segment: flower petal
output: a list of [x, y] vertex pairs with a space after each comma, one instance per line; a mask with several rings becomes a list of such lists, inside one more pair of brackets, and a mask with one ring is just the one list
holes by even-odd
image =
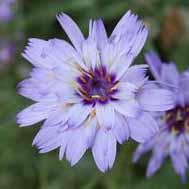
[[184, 97], [184, 101], [188, 104], [189, 104], [189, 84], [188, 86], [189, 80], [189, 74], [187, 75], [184, 73], [181, 78], [180, 81], [180, 87], [181, 91], [180, 91]]
[[47, 41], [39, 39], [35, 39], [31, 38], [33, 39], [29, 39], [29, 43], [25, 50], [24, 49], [23, 57], [33, 64], [33, 65], [37, 67], [41, 66], [48, 67], [50, 66], [50, 62], [49, 60], [45, 60], [45, 63], [43, 57], [44, 57], [42, 53], [44, 48], [47, 47], [48, 43]]
[[86, 121], [83, 126], [83, 130], [82, 132], [84, 133], [85, 141], [87, 148], [90, 148], [94, 143], [95, 138], [97, 130], [97, 121], [96, 117], [92, 118], [93, 119], [89, 118], [90, 119]]
[[91, 106], [87, 106], [79, 103], [77, 104], [75, 104], [70, 108], [69, 115], [68, 123], [69, 127], [76, 127], [81, 125], [86, 119], [89, 114], [92, 110]]
[[128, 69], [132, 62], [133, 57], [128, 54], [126, 56], [125, 54], [121, 56], [117, 56], [117, 58], [115, 58], [110, 68], [110, 72], [115, 73], [116, 73], [116, 79], [119, 80], [120, 80], [120, 78], [124, 76], [125, 73]]
[[114, 95], [113, 94], [114, 98], [121, 100], [129, 100], [135, 97], [135, 93], [137, 90], [136, 86], [131, 83], [127, 82], [120, 82], [119, 85], [118, 90]]
[[149, 64], [150, 68], [151, 71], [156, 80], [161, 80], [161, 73], [162, 63], [161, 59], [157, 56], [157, 54], [152, 51], [151, 51], [147, 53], [146, 52], [145, 58], [147, 63]]
[[137, 120], [136, 118], [127, 118], [128, 123], [129, 125], [131, 137], [133, 139], [140, 143], [144, 142], [152, 136], [158, 131], [158, 127], [157, 123], [150, 114], [150, 113], [145, 112], [141, 112], [139, 116], [138, 114]]
[[133, 84], [138, 87], [138, 88], [142, 86], [146, 80], [146, 73], [148, 66], [146, 65], [135, 65], [131, 67], [130, 67], [125, 73], [123, 77], [121, 79], [122, 81], [129, 82]]
[[156, 143], [154, 135], [153, 137], [151, 137], [146, 141], [143, 143], [142, 143], [139, 145], [134, 153], [133, 157], [133, 161], [134, 163], [138, 161], [141, 156], [153, 148]]
[[89, 36], [93, 38], [97, 43], [97, 45], [99, 49], [103, 49], [108, 42], [108, 39], [104, 24], [103, 25], [103, 21], [100, 19], [93, 21], [91, 19], [90, 23], [89, 32]]
[[129, 135], [130, 137], [130, 132], [129, 127], [125, 118], [121, 114], [117, 113], [116, 112], [115, 119], [115, 124], [113, 128], [113, 132], [117, 140], [120, 144], [123, 144], [127, 139], [128, 141]]
[[131, 117], [135, 117], [139, 114], [140, 110], [141, 110], [139, 105], [135, 99], [133, 98], [134, 99], [126, 100], [121, 100], [117, 101], [114, 103], [112, 103], [112, 104], [117, 112], [118, 112], [125, 116]]
[[[73, 68], [77, 68], [79, 64], [84, 70], [86, 68], [82, 60], [82, 58], [81, 56], [70, 44], [63, 40], [57, 39], [51, 39], [47, 42], [49, 42], [49, 47], [45, 50], [49, 50], [45, 53], [48, 54], [45, 56], [49, 56], [51, 55], [53, 60], [55, 60], [51, 63], [55, 65], [61, 66], [59, 67], [69, 65], [70, 72], [71, 71], [73, 71]], [[54, 63], [58, 62], [57, 63], [57, 64]], [[49, 51], [49, 55], [48, 53]]]
[[161, 89], [157, 89], [143, 88], [138, 95], [138, 99], [140, 104], [144, 110], [149, 111], [163, 111], [168, 110], [174, 107], [175, 105], [175, 99], [172, 92], [167, 90]]
[[65, 124], [67, 121], [69, 117], [69, 111], [67, 109], [69, 108], [59, 108], [61, 109], [57, 110], [49, 115], [46, 121], [45, 121], [43, 126], [46, 127], [52, 127], [61, 126], [62, 130], [65, 129], [66, 125]]
[[55, 39], [51, 39], [47, 41], [39, 39], [31, 38], [28, 43], [24, 51], [23, 56], [25, 58], [35, 66], [38, 67], [47, 69], [51, 69], [55, 67], [60, 66], [61, 67], [63, 63], [65, 67], [66, 65], [64, 64], [69, 64], [70, 66], [70, 70], [74, 68], [73, 66], [79, 65], [84, 68], [86, 68], [85, 67], [80, 56], [76, 50], [69, 44], [63, 40]]
[[178, 86], [179, 84], [179, 73], [177, 69], [175, 64], [174, 63], [171, 63], [167, 64], [163, 64], [162, 66], [161, 77], [162, 81], [168, 84], [171, 84], [175, 86], [176, 87], [180, 87]]
[[97, 133], [94, 145], [93, 144], [92, 150], [93, 156], [98, 168], [103, 172], [105, 172], [109, 169], [111, 169], [114, 163], [116, 155], [116, 140], [114, 136], [111, 131], [105, 131], [101, 129], [99, 129], [99, 131]]
[[[97, 122], [95, 118], [91, 119], [84, 123], [84, 125], [78, 128], [70, 129], [69, 128], [63, 133], [65, 133], [61, 140], [61, 145], [59, 153], [59, 159], [62, 160], [66, 151], [66, 155], [69, 162], [70, 161], [72, 166], [76, 164], [80, 159], [88, 148], [89, 148], [93, 145], [97, 129]], [[75, 151], [76, 149], [74, 148], [77, 148], [77, 140], [79, 140], [78, 148], [76, 154]]]
[[70, 138], [71, 138], [72, 134], [73, 133], [69, 130], [68, 130], [63, 133], [65, 134], [62, 134], [61, 143], [59, 153], [59, 160], [62, 160], [64, 157], [66, 150], [66, 148]]
[[85, 142], [84, 132], [83, 134], [82, 129], [78, 128], [78, 129], [73, 130], [71, 136], [67, 145], [66, 152], [66, 158], [71, 164], [71, 166], [74, 166], [82, 157], [86, 151], [87, 150], [87, 146]]
[[115, 113], [114, 108], [110, 105], [105, 105], [107, 106], [101, 105], [96, 105], [96, 114], [98, 122], [99, 122], [100, 126], [101, 127], [105, 129], [109, 129], [113, 127], [115, 122]]
[[84, 41], [84, 37], [76, 23], [67, 15], [63, 13], [61, 13], [61, 14], [57, 16], [57, 18], [60, 24], [68, 36], [75, 48], [80, 52], [82, 42]]
[[98, 66], [100, 65], [100, 61], [99, 52], [97, 48], [97, 44], [95, 40], [90, 37], [89, 38], [84, 41], [83, 40], [82, 47], [82, 52], [83, 58], [85, 63], [89, 70], [92, 66], [93, 69]]
[[[131, 23], [127, 21], [131, 20], [131, 15], [133, 19], [134, 15], [133, 16], [130, 10], [129, 11], [128, 10], [120, 20], [114, 29], [111, 35], [111, 38], [114, 38], [114, 36], [119, 35], [121, 35], [123, 32], [123, 26], [125, 26], [127, 24], [131, 24]], [[126, 30], [125, 28], [124, 30]], [[136, 22], [136, 19], [135, 20]], [[127, 26], [128, 28], [128, 25]]]
[[170, 154], [173, 165], [175, 171], [181, 178], [183, 183], [187, 182], [186, 181], [186, 170], [188, 167], [187, 157], [186, 157], [183, 147], [183, 136], [181, 136], [177, 137], [173, 142], [172, 145], [172, 149]]
[[109, 71], [109, 69], [114, 62], [117, 57], [116, 51], [117, 52], [114, 45], [110, 43], [108, 43], [103, 49], [103, 51], [101, 51], [101, 62], [103, 66], [104, 64], [107, 68]]
[[38, 152], [42, 153], [46, 153], [53, 150], [57, 148], [61, 145], [62, 141], [65, 137], [65, 133], [63, 132], [61, 132], [61, 128], [58, 126], [54, 126], [56, 127], [42, 127], [38, 133], [35, 137], [33, 141], [32, 145], [35, 145], [40, 151]]
[[153, 155], [149, 162], [147, 169], [147, 174], [146, 172], [147, 177], [151, 177], [161, 166], [163, 162], [164, 158], [164, 154], [157, 154], [157, 153]]
[[32, 125], [41, 121], [47, 118], [50, 114], [56, 108], [56, 104], [53, 102], [40, 102], [35, 104], [34, 104], [29, 107], [25, 109], [17, 115], [17, 124], [21, 125], [20, 126], [20, 127], [24, 127]]
[[18, 93], [23, 96], [27, 98], [35, 101], [39, 101], [44, 98], [44, 96], [48, 95], [48, 93], [42, 93], [45, 91], [40, 90], [39, 85], [38, 87], [39, 82], [34, 81], [36, 80], [30, 79], [27, 79], [23, 80], [23, 81], [19, 83], [18, 88]]
[[131, 11], [128, 11], [121, 19], [113, 31], [111, 37], [110, 35], [110, 40], [115, 43], [118, 43], [118, 48], [125, 53], [131, 54], [133, 57], [134, 58], [136, 57], [143, 47], [148, 35], [148, 32], [146, 28], [143, 23], [140, 20], [139, 21], [137, 16], [131, 13]]

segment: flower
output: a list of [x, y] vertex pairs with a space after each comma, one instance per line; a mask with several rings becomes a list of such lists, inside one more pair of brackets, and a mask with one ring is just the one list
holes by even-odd
[[144, 143], [140, 144], [135, 153], [133, 158], [134, 162], [138, 161], [141, 155], [151, 150], [152, 150], [153, 154], [148, 165], [147, 172], [148, 177], [152, 176], [161, 166], [166, 156], [170, 156], [175, 171], [181, 178], [184, 183], [186, 179], [185, 176], [186, 170], [188, 166], [189, 152], [189, 84], [189, 70], [182, 73], [179, 73], [174, 63], [164, 64], [160, 59], [154, 52], [150, 52], [146, 54], [146, 59], [151, 69], [152, 73], [156, 80], [159, 84], [160, 88], [165, 88], [169, 90], [174, 94], [175, 98], [175, 103], [174, 108], [165, 112], [160, 115], [156, 115], [159, 120], [159, 125], [160, 129], [158, 133], [151, 137], [146, 141]]
[[9, 65], [9, 64], [12, 60], [14, 56], [15, 52], [15, 45], [9, 41], [8, 41], [4, 39], [0, 39], [0, 71], [1, 71], [5, 69], [6, 69], [7, 65]]
[[12, 6], [15, 2], [15, 0], [2, 0], [0, 3], [0, 21], [5, 22], [7, 22], [11, 20], [13, 16], [13, 13]]
[[65, 156], [72, 166], [78, 162], [87, 150], [91, 148], [94, 159], [99, 169], [104, 172], [112, 168], [116, 155], [116, 146], [118, 141], [121, 144], [130, 137], [138, 141], [142, 141], [157, 131], [158, 126], [153, 118], [147, 111], [158, 111], [170, 109], [173, 105], [172, 95], [168, 90], [160, 89], [156, 87], [151, 88], [146, 76], [146, 65], [136, 65], [131, 67], [131, 63], [141, 50], [147, 38], [147, 30], [143, 23], [129, 10], [122, 18], [117, 25], [108, 39], [102, 20], [90, 20], [89, 27], [89, 35], [86, 40], [75, 22], [67, 15], [63, 13], [57, 16], [59, 22], [65, 31], [73, 45], [73, 47], [63, 40], [53, 39], [47, 41], [39, 39], [30, 39], [23, 55], [26, 59], [30, 61], [34, 66], [29, 78], [19, 84], [19, 93], [22, 95], [37, 102], [17, 115], [17, 123], [22, 127], [29, 126], [41, 121], [46, 120], [32, 143], [40, 150], [40, 153], [45, 153], [60, 147], [59, 156], [60, 160]]

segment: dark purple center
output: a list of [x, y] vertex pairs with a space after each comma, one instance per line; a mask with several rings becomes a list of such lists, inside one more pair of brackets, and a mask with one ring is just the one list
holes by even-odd
[[169, 129], [177, 134], [179, 134], [186, 131], [189, 131], [189, 106], [185, 106], [187, 107], [182, 108], [184, 107], [177, 107], [173, 109], [166, 112], [166, 114], [165, 119], [167, 124], [169, 128]]
[[82, 75], [76, 79], [79, 84], [79, 89], [77, 93], [77, 94], [83, 98], [83, 102], [86, 104], [91, 104], [95, 105], [98, 102], [102, 104], [106, 104], [109, 100], [116, 100], [113, 96], [117, 91], [117, 87], [118, 81], [116, 81], [116, 78], [114, 74], [109, 74], [104, 66], [100, 66], [99, 68], [95, 68], [93, 71], [92, 69], [88, 72], [89, 71], [82, 70]]

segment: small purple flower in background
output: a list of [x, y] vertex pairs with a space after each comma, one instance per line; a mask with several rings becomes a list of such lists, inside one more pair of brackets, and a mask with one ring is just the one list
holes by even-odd
[[13, 16], [14, 13], [13, 12], [12, 7], [16, 0], [1, 0], [0, 3], [0, 22], [7, 22], [11, 20]]
[[159, 57], [153, 52], [146, 53], [146, 59], [156, 80], [159, 84], [160, 88], [165, 88], [171, 91], [175, 96], [175, 104], [174, 108], [156, 117], [159, 121], [159, 125], [160, 129], [159, 132], [150, 138], [145, 142], [139, 145], [135, 153], [133, 158], [134, 162], [138, 161], [141, 155], [151, 150], [152, 150], [153, 154], [151, 159], [148, 165], [147, 172], [148, 177], [152, 176], [161, 166], [166, 156], [170, 156], [174, 168], [177, 174], [181, 176], [182, 181], [185, 182], [186, 178], [185, 176], [186, 170], [188, 166], [189, 152], [189, 70], [182, 73], [179, 73], [174, 63], [163, 64]]
[[168, 90], [160, 89], [155, 85], [150, 84], [146, 76], [146, 65], [139, 65], [131, 66], [131, 63], [141, 50], [147, 38], [147, 29], [137, 16], [128, 11], [121, 19], [113, 31], [109, 39], [102, 20], [90, 20], [89, 27], [89, 35], [86, 40], [75, 22], [67, 15], [63, 13], [57, 16], [59, 22], [65, 31], [73, 45], [72, 46], [64, 40], [52, 39], [47, 41], [39, 39], [30, 39], [23, 55], [26, 59], [32, 63], [34, 67], [30, 75], [30, 78], [23, 81], [19, 84], [19, 93], [24, 96], [37, 102], [17, 115], [17, 123], [22, 127], [30, 126], [45, 119], [44, 124], [34, 139], [33, 143], [40, 151], [40, 153], [45, 153], [60, 147], [59, 156], [60, 160], [65, 156], [72, 166], [78, 162], [87, 150], [91, 148], [95, 162], [100, 170], [104, 172], [112, 168], [116, 155], [116, 148], [117, 142], [121, 144], [130, 137], [138, 142], [142, 142], [147, 138], [157, 132], [158, 126], [156, 122], [148, 111], [164, 111], [173, 107], [173, 99], [172, 95]]
[[15, 54], [15, 45], [12, 43], [4, 40], [0, 40], [0, 71], [5, 70], [6, 68], [13, 59]]

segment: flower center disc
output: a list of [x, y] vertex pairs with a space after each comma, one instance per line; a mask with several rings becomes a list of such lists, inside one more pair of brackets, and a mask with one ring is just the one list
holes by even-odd
[[116, 100], [113, 96], [117, 91], [118, 81], [116, 81], [116, 78], [114, 74], [109, 74], [106, 69], [105, 67], [101, 66], [97, 68], [96, 67], [93, 71], [92, 69], [88, 72], [84, 70], [82, 70], [82, 75], [76, 79], [79, 84], [79, 86], [77, 94], [81, 97], [83, 98], [83, 102], [86, 104], [91, 104], [95, 105], [97, 102], [102, 104], [106, 104], [109, 100]]
[[177, 107], [174, 109], [167, 111], [166, 114], [165, 118], [166, 122], [167, 123], [170, 130], [178, 134], [182, 133], [183, 132], [188, 131], [189, 133], [189, 106], [187, 106], [183, 108], [181, 107]]

